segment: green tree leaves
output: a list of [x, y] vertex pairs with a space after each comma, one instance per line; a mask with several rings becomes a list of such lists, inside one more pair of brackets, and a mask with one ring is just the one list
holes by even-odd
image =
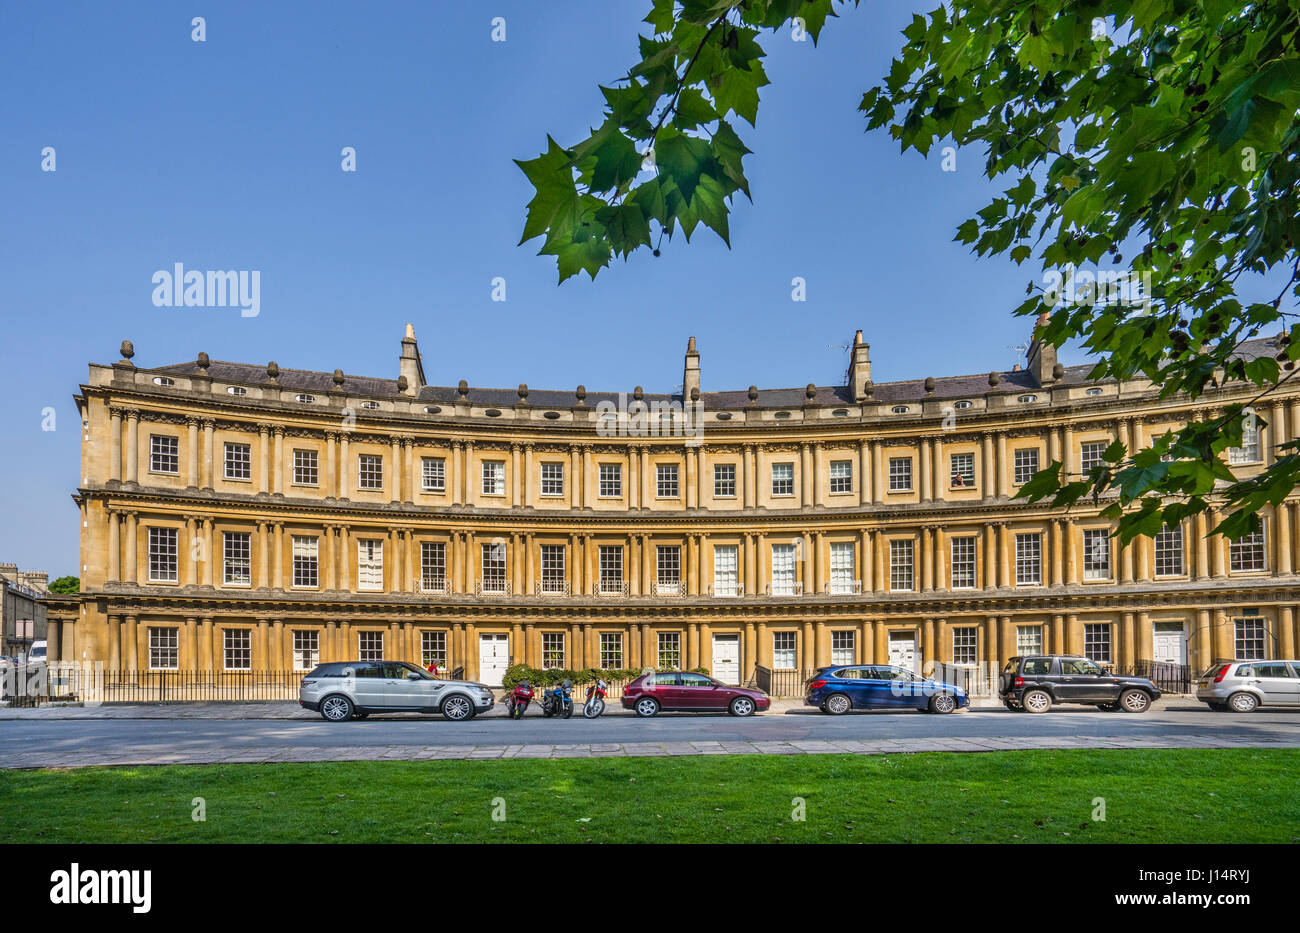
[[[1021, 265], [1037, 258], [1045, 274], [1105, 264], [1148, 284], [1140, 304], [1118, 302], [1100, 290], [1065, 307], [1043, 289], [1013, 311], [1020, 316], [1052, 315], [1038, 335], [1058, 346], [1074, 339], [1098, 359], [1091, 378], [1148, 379], [1165, 395], [1201, 396], [1208, 388], [1236, 384], [1264, 395], [1295, 372], [1300, 324], [1290, 324], [1300, 296], [1300, 16], [1291, 0], [1134, 0], [958, 0], [912, 19], [883, 83], [866, 91], [859, 105], [868, 130], [882, 130], [923, 156], [941, 141], [985, 153], [985, 174], [1010, 186], [956, 229], [955, 239], [982, 255], [1001, 254]], [[831, 0], [653, 0], [646, 20], [654, 34], [639, 38], [640, 60], [605, 94], [606, 118], [588, 139], [565, 151], [549, 139], [546, 153], [519, 165], [535, 189], [522, 239], [543, 238], [542, 254], [556, 255], [561, 280], [584, 269], [593, 276], [613, 258], [705, 224], [727, 242], [730, 204], [737, 191], [750, 194], [742, 163], [749, 151], [734, 128], [739, 120], [754, 126], [767, 76], [762, 64], [764, 32], [803, 28], [815, 40], [836, 9]], [[1114, 496], [1123, 539], [1188, 516], [1214, 502], [1234, 512], [1219, 530], [1234, 533], [1250, 527], [1258, 510], [1292, 489], [1300, 475], [1300, 454], [1281, 454], [1259, 477], [1239, 482], [1222, 457], [1241, 432], [1242, 405], [1232, 405], [1212, 419], [1194, 421], [1161, 440], [1157, 457], [1113, 446], [1105, 463], [1085, 478], [1045, 469], [1021, 493], [1065, 507], [1087, 496]], [[1272, 272], [1289, 278], [1273, 300], [1241, 302], [1239, 283]], [[1238, 350], [1244, 341], [1279, 331], [1290, 328], [1277, 354], [1247, 360]]]

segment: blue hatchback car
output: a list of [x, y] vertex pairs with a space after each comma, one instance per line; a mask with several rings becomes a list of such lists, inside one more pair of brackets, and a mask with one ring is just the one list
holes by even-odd
[[955, 685], [923, 677], [907, 669], [886, 665], [843, 665], [819, 668], [807, 684], [805, 703], [833, 715], [841, 715], [851, 710], [874, 709], [916, 709], [937, 713], [948, 713], [969, 706], [970, 700], [965, 690]]

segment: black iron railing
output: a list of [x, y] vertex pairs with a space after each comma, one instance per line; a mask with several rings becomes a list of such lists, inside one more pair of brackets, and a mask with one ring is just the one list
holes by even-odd
[[755, 688], [772, 697], [799, 697], [804, 695], [804, 686], [810, 678], [812, 672], [796, 670], [774, 670], [757, 664], [750, 679]]
[[1181, 694], [1190, 693], [1194, 676], [1190, 665], [1148, 660], [1137, 660], [1133, 664], [1120, 668], [1116, 668], [1116, 673], [1123, 675], [1150, 678], [1162, 692]]

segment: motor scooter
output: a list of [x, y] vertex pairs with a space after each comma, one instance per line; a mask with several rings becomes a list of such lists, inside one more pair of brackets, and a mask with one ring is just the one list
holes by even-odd
[[516, 684], [512, 692], [507, 699], [507, 714], [509, 718], [516, 719], [522, 718], [534, 694], [531, 686], [527, 681]]
[[598, 717], [605, 711], [605, 699], [608, 687], [604, 679], [598, 679], [597, 683], [588, 687], [586, 693], [586, 698], [583, 710], [583, 716], [589, 719]]
[[573, 712], [572, 693], [572, 686], [570, 681], [566, 680], [559, 685], [543, 692], [542, 703], [542, 714], [547, 717], [556, 716], [566, 719], [570, 718]]

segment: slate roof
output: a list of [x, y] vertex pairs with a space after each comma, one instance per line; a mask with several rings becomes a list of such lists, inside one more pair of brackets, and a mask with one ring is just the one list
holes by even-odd
[[[1042, 388], [1030, 370], [999, 371], [1000, 381], [997, 387], [990, 387], [987, 373], [934, 378], [934, 391], [925, 393], [925, 378], [875, 384], [872, 401], [885, 404], [915, 402], [925, 399], [956, 399], [980, 396], [992, 390], [1001, 392], [1030, 391]], [[280, 368], [277, 385], [287, 389], [322, 394], [338, 388], [351, 395], [390, 397], [398, 394], [397, 380], [345, 374], [342, 386], [335, 386], [332, 373]], [[854, 404], [848, 386], [818, 386], [811, 401], [806, 398], [806, 387], [759, 389], [756, 405], [766, 408], [798, 408], [809, 402], [822, 408]], [[269, 381], [266, 366], [212, 360], [206, 374], [215, 381], [265, 386]], [[467, 401], [475, 406], [511, 407], [520, 401], [517, 389], [469, 387]], [[574, 390], [529, 390], [528, 405], [546, 408], [571, 408], [579, 403]], [[701, 392], [701, 399], [707, 409], [742, 409], [750, 404], [747, 390]], [[1275, 337], [1248, 340], [1239, 347], [1238, 355], [1247, 359], [1273, 355], [1279, 348]], [[456, 386], [425, 386], [418, 399], [434, 404], [454, 404], [459, 397]], [[1054, 386], [1086, 385], [1092, 364], [1066, 366], [1063, 376]], [[196, 362], [185, 362], [148, 370], [156, 374], [192, 376], [203, 373]], [[583, 403], [593, 408], [603, 401], [619, 403], [619, 392], [588, 391]], [[646, 392], [642, 399], [648, 403], [681, 400], [679, 395]], [[631, 400], [631, 389], [623, 397]], [[1114, 381], [1100, 379], [1096, 384]]]

